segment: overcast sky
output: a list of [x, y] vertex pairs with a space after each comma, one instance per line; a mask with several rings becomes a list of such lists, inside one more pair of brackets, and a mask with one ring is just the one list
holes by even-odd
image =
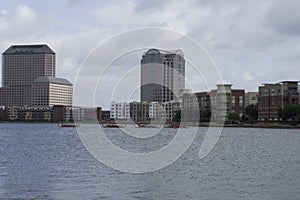
[[[101, 1], [86, 1], [80, 0], [58, 1], [40, 1], [36, 0], [20, 1], [10, 0], [12, 1], [2, 1], [0, 7], [0, 49], [2, 53], [12, 44], [46, 43], [56, 52], [57, 68], [57, 76], [66, 78], [74, 83], [77, 71], [89, 52], [98, 44], [118, 33], [136, 28], [151, 27], [160, 27], [176, 31], [190, 37], [202, 45], [217, 65], [225, 82], [234, 84], [233, 88], [243, 88], [247, 91], [257, 91], [257, 87], [262, 83], [271, 82], [277, 82], [285, 80], [300, 80], [300, 0], [266, 0], [262, 1], [250, 0], [217, 0], [213, 1], [201, 0], [172, 1], [146, 0], [117, 1], [113, 0]], [[134, 65], [139, 65], [142, 51], [129, 55], [130, 59]], [[107, 75], [110, 84], [115, 82], [118, 78], [112, 69]], [[198, 82], [188, 73], [187, 77], [194, 85]], [[107, 108], [107, 100], [100, 100], [96, 102]], [[98, 91], [97, 98], [101, 99], [105, 91]], [[195, 90], [201, 90], [201, 87], [194, 86]]]

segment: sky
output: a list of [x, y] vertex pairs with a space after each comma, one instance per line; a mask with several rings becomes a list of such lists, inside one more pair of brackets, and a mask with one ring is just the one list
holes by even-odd
[[[156, 27], [175, 31], [192, 39], [202, 45], [216, 65], [224, 82], [233, 84], [233, 88], [242, 89], [249, 91], [258, 91], [258, 86], [264, 83], [269, 83], [287, 80], [300, 80], [300, 72], [299, 68], [300, 62], [300, 0], [267, 0], [263, 1], [253, 0], [217, 0], [213, 1], [201, 0], [174, 1], [168, 0], [163, 1], [155, 0], [132, 0], [126, 1], [116, 0], [98, 1], [94, 0], [86, 1], [81, 0], [43, 1], [34, 0], [22, 1], [10, 0], [12, 1], [1, 1], [0, 8], [0, 51], [4, 52], [11, 44], [32, 44], [40, 43], [47, 44], [56, 52], [57, 70], [56, 76], [66, 78], [72, 82], [76, 82], [76, 76], [80, 68], [89, 54], [95, 47], [113, 36], [123, 32], [146, 27]], [[126, 65], [139, 66], [141, 55], [146, 49], [141, 50], [129, 53], [126, 59], [118, 58], [105, 76], [107, 86], [96, 92], [96, 103], [105, 108], [109, 106], [107, 97], [112, 88], [108, 87], [119, 81], [120, 69]], [[192, 70], [187, 69], [186, 79], [192, 84], [195, 91], [205, 90], [199, 80], [193, 76]], [[139, 38], [134, 38], [126, 42], [131, 43], [138, 42]], [[139, 92], [135, 91], [136, 97]], [[138, 85], [138, 76], [136, 80]]]

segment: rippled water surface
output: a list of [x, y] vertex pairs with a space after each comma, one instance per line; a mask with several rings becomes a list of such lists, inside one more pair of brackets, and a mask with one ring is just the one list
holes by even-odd
[[[291, 130], [275, 129], [225, 128], [217, 144], [211, 153], [201, 161], [198, 157], [199, 149], [206, 132], [206, 128], [200, 128], [192, 145], [182, 157], [172, 164], [158, 171], [141, 174], [132, 174], [117, 171], [106, 166], [93, 158], [81, 143], [75, 128], [59, 128], [53, 124], [0, 124], [0, 199], [150, 199], [261, 199], [265, 200], [284, 199], [300, 199], [300, 129]], [[161, 148], [172, 140], [176, 133], [176, 129], [167, 129], [148, 139], [134, 138], [123, 133], [118, 129], [106, 129], [107, 136], [115, 144], [124, 149], [136, 152], [146, 152]]]

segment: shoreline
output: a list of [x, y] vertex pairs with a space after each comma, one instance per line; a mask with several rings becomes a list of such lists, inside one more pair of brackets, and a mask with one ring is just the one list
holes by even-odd
[[[214, 123], [210, 124], [209, 122], [203, 122], [199, 124], [198, 127], [214, 127], [233, 128], [255, 128], [274, 129], [300, 129], [300, 124], [280, 124], [273, 122], [275, 123], [269, 122], [271, 123], [256, 123], [250, 124], [246, 123], [240, 124], [212, 124]], [[55, 125], [60, 124], [62, 123], [50, 122], [28, 122], [16, 121], [12, 122], [8, 121], [2, 121], [0, 124], [51, 124]], [[86, 122], [77, 122], [77, 124], [95, 124], [95, 122], [90, 122], [84, 121]], [[197, 126], [193, 123], [185, 123], [183, 124], [189, 127], [193, 127]], [[105, 124], [105, 122], [101, 122], [98, 124]], [[130, 124], [125, 122], [121, 124]], [[113, 122], [110, 123], [114, 124]]]

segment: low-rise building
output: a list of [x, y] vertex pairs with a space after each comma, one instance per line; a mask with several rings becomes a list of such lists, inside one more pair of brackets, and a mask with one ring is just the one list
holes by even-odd
[[7, 107], [8, 111], [8, 120], [11, 121], [18, 121], [27, 122], [25, 121], [32, 122], [51, 122], [53, 119], [52, 111], [52, 107], [16, 107], [12, 106], [14, 107]]
[[245, 91], [242, 89], [232, 89], [231, 91], [232, 101], [231, 106], [232, 104], [232, 108], [231, 112], [238, 113], [240, 118], [243, 114], [245, 106]]
[[102, 119], [102, 111], [101, 107], [71, 107], [71, 109], [72, 119], [75, 121], [91, 122], [95, 122], [103, 120]]
[[[245, 91], [242, 89], [232, 89], [232, 84], [219, 84], [215, 90], [203, 92], [189, 93], [185, 93], [183, 96], [182, 106], [182, 110], [186, 113], [185, 120], [196, 120], [200, 118], [205, 121], [210, 120], [210, 116], [213, 121], [222, 121], [227, 118], [229, 114], [233, 113], [237, 113], [241, 117], [244, 111], [245, 105]], [[191, 116], [189, 116], [189, 113], [195, 113]], [[201, 113], [207, 115], [201, 117]]]
[[32, 86], [32, 101], [31, 105], [34, 106], [50, 106], [59, 105], [68, 106], [72, 106], [73, 89], [73, 85], [67, 80], [62, 78], [50, 77], [42, 76], [33, 81]]
[[17, 106], [5, 107], [3, 109], [3, 105], [0, 109], [0, 115], [2, 112], [2, 108], [6, 114], [6, 118], [2, 119], [3, 120], [29, 122], [53, 122], [57, 123], [68, 122], [96, 122], [101, 120], [102, 114], [101, 107], [93, 108], [74, 107], [59, 105], [53, 105], [55, 106], [31, 107], [24, 106], [22, 107], [15, 107]]
[[8, 119], [8, 110], [6, 106], [0, 106], [0, 121], [7, 121]]
[[258, 92], [249, 92], [245, 93], [245, 107], [249, 106], [250, 105], [256, 105], [258, 102]]
[[110, 111], [108, 110], [102, 110], [102, 120], [100, 121], [105, 122], [109, 122], [110, 120]]
[[181, 111], [181, 103], [179, 101], [175, 101], [175, 100], [173, 101], [163, 102], [162, 105], [164, 109], [164, 112], [162, 114], [163, 119], [167, 122], [172, 122], [174, 117], [177, 113], [177, 112]]
[[270, 121], [276, 121], [280, 120], [279, 118], [278, 111], [288, 105], [294, 105], [299, 104], [299, 102], [298, 81], [283, 81], [283, 82], [267, 84], [263, 84], [262, 86], [259, 86], [258, 107], [258, 119], [261, 121], [269, 120]]
[[150, 119], [149, 114], [149, 103], [145, 102], [131, 102], [130, 105], [130, 116], [131, 120], [132, 120], [136, 123], [149, 122]]
[[110, 118], [113, 119], [129, 120], [130, 116], [130, 107], [129, 103], [125, 102], [118, 102], [112, 101], [110, 107]]

